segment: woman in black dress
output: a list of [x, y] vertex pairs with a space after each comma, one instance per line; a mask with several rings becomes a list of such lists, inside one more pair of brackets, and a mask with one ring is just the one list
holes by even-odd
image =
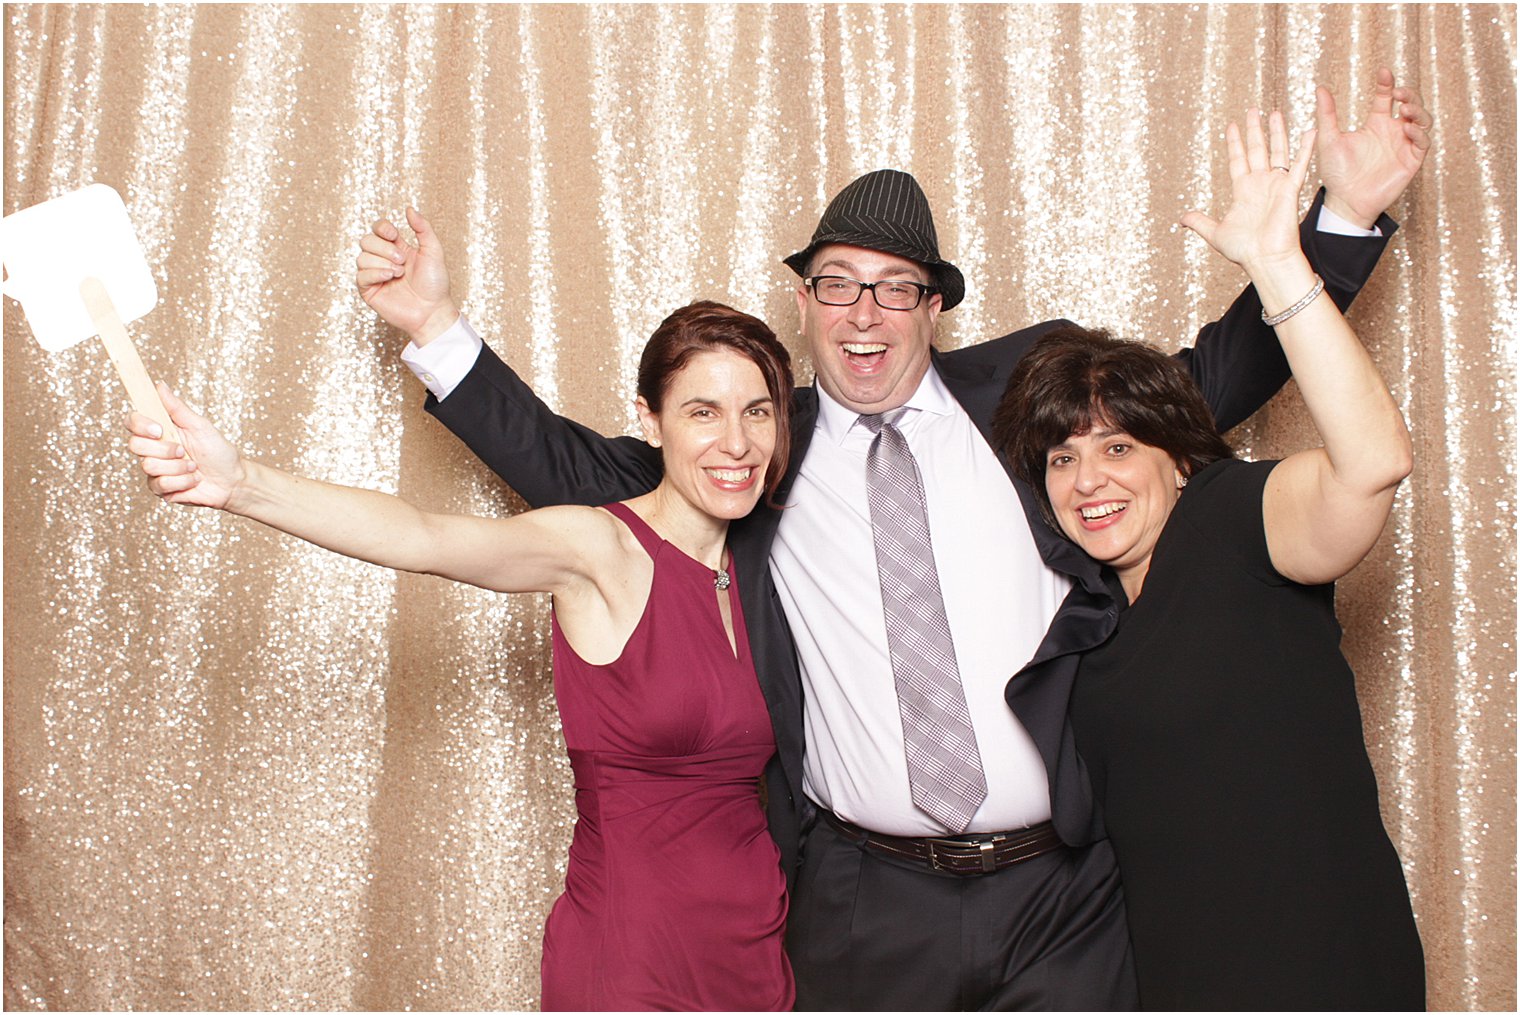
[[1235, 460], [1184, 368], [1153, 348], [1070, 327], [1048, 335], [1031, 350], [1014, 374], [997, 420], [999, 443], [1062, 532], [1108, 568], [1122, 610], [1112, 637], [1084, 657], [1069, 705], [1077, 746], [1094, 784], [1123, 877], [1142, 1006], [1149, 1009], [1416, 1009], [1424, 1006], [1423, 958], [1399, 859], [1380, 821], [1375, 780], [1364, 747], [1352, 673], [1340, 652], [1332, 582], [1360, 562], [1379, 536], [1412, 458], [1409, 435], [1387, 387], [1298, 248], [1296, 203], [1311, 149], [1308, 140], [1291, 166], [1281, 116], [1272, 113], [1269, 140], [1252, 112], [1243, 137], [1233, 124], [1228, 133], [1234, 202], [1222, 221], [1192, 212], [1183, 223], [1249, 272], [1325, 445], [1272, 463]]

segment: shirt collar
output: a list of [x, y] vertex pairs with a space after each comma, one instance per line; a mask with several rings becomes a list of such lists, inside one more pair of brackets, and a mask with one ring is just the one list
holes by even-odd
[[[956, 411], [957, 403], [940, 377], [933, 362], [917, 388], [904, 405], [911, 410], [902, 420], [903, 426], [911, 426], [914, 419], [922, 412], [942, 417], [951, 415]], [[814, 385], [818, 400], [818, 414], [815, 433], [837, 445], [842, 445], [859, 419], [861, 414], [841, 404], [820, 386], [815, 378]]]

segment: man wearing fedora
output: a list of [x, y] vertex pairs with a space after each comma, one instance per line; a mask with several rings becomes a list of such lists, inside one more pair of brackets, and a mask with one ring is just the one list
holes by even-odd
[[[788, 942], [802, 1009], [1124, 1009], [1137, 1005], [1118, 874], [1064, 715], [1078, 653], [1106, 639], [1117, 617], [1115, 594], [1099, 567], [1042, 520], [1031, 491], [1010, 474], [988, 445], [989, 421], [1013, 364], [1052, 321], [945, 354], [931, 348], [936, 318], [962, 301], [966, 281], [940, 251], [927, 197], [907, 173], [880, 169], [851, 182], [829, 203], [808, 245], [784, 260], [801, 278], [795, 298], [817, 378], [794, 395], [792, 464], [775, 498], [729, 528], [754, 660], [778, 744], [766, 781], [768, 813], [792, 891]], [[426, 220], [409, 211], [417, 248], [383, 220], [362, 240], [357, 279], [366, 301], [413, 340], [404, 357], [431, 391], [425, 405], [533, 506], [606, 503], [646, 492], [660, 480], [660, 453], [631, 437], [605, 438], [550, 411], [473, 332], [450, 297], [441, 247]], [[1417, 129], [1376, 121], [1343, 135], [1321, 106], [1320, 162], [1327, 183], [1305, 220], [1303, 246], [1343, 309], [1370, 272], [1395, 226], [1382, 212], [1418, 169], [1428, 119], [1412, 92], [1380, 82], [1370, 115], [1388, 120], [1392, 100]], [[1206, 392], [1222, 431], [1244, 420], [1279, 389], [1288, 372], [1253, 290], [1248, 290], [1181, 355]]]

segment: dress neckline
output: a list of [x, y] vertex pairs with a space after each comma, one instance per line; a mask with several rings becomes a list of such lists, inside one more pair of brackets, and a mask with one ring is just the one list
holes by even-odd
[[[727, 572], [731, 580], [725, 589], [710, 585], [713, 594], [709, 600], [715, 613], [719, 628], [735, 662], [744, 663], [747, 651], [747, 633], [743, 621], [736, 563], [725, 539], [723, 555], [727, 560]], [[624, 522], [635, 536], [653, 561], [659, 548], [668, 547], [682, 560], [709, 576], [715, 576], [714, 570], [659, 534], [654, 528], [625, 502], [615, 502], [603, 505], [604, 509]], [[730, 621], [725, 623], [718, 605], [718, 594], [727, 591]]]

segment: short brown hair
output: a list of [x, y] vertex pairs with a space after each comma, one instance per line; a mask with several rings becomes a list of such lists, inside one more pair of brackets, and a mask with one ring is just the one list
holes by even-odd
[[1034, 487], [1043, 515], [1054, 524], [1054, 516], [1044, 484], [1048, 451], [1073, 436], [1088, 433], [1096, 422], [1125, 432], [1136, 440], [1166, 452], [1187, 477], [1213, 462], [1235, 455], [1217, 431], [1212, 413], [1192, 377], [1179, 361], [1146, 344], [1115, 339], [1108, 332], [1065, 325], [1043, 335], [1018, 362], [993, 419], [994, 446], [1007, 457], [1016, 475]]
[[776, 428], [776, 445], [766, 472], [764, 489], [769, 502], [786, 471], [790, 449], [790, 415], [793, 380], [789, 354], [770, 328], [758, 318], [714, 301], [697, 301], [671, 313], [653, 333], [643, 351], [637, 375], [637, 393], [654, 412], [659, 412], [670, 382], [697, 352], [731, 350], [754, 362], [764, 378], [772, 402]]

